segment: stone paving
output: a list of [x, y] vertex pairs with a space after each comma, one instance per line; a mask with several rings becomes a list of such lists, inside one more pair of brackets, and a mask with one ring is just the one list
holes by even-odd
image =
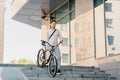
[[35, 66], [27, 66], [21, 69], [21, 70], [24, 74], [24, 80], [118, 80], [114, 77], [110, 77], [112, 76], [110, 74], [106, 74], [105, 71], [102, 71], [98, 68], [93, 67], [79, 66], [62, 66], [62, 75], [57, 75], [53, 78], [48, 75], [47, 66], [46, 68], [42, 68]]
[[79, 66], [62, 66], [62, 75], [57, 75], [53, 78], [48, 75], [47, 66], [46, 68], [42, 68], [38, 67], [35, 65], [9, 65], [11, 64], [7, 65], [1, 65], [0, 63], [0, 80], [118, 80], [114, 77], [110, 77], [112, 76], [110, 74], [106, 74], [105, 71], [103, 71], [98, 68], [93, 67]]

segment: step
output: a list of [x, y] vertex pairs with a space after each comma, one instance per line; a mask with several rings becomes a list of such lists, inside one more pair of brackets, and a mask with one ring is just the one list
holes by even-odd
[[24, 73], [24, 77], [25, 79], [23, 80], [118, 80], [114, 77], [109, 76], [111, 75], [105, 73], [105, 71], [102, 71], [98, 68], [93, 67], [79, 66], [63, 66], [61, 67], [62, 75], [56, 75], [55, 78], [51, 78], [48, 74], [47, 67], [43, 68], [42, 68], [35, 66], [26, 66], [20, 70]]
[[[89, 74], [93, 75], [91, 74], [95, 75], [93, 74], [105, 75], [105, 72], [100, 72], [96, 71], [98, 72], [90, 71], [83, 71], [77, 70], [79, 71], [74, 71], [70, 70], [72, 71], [68, 70], [70, 71], [65, 70], [63, 71], [62, 69], [62, 73], [65, 74], [69, 74], [74, 75], [72, 74], [76, 75], [74, 74], [80, 74], [78, 75], [83, 74]], [[36, 74], [48, 74], [47, 68], [37, 68], [39, 69], [35, 68], [37, 69], [29, 70], [31, 69], [25, 70], [22, 71], [27, 74], [27, 73], [32, 74], [36, 75], [34, 74], [38, 75]]]
[[27, 79], [23, 79], [26, 80], [106, 80], [103, 78], [71, 78], [67, 77], [65, 78], [59, 77], [61, 78], [55, 77], [54, 78], [48, 77], [40, 77], [42, 78], [34, 77], [30, 77]]
[[[77, 71], [82, 72], [92, 72], [95, 71], [93, 72], [98, 72], [101, 71], [97, 68], [92, 68], [86, 67], [88, 68], [83, 67], [85, 68], [81, 67], [76, 67], [78, 68], [72, 67], [68, 67], [63, 66], [62, 65], [61, 70], [64, 71], [74, 72], [72, 71], [77, 72], [75, 71], [79, 72]], [[33, 67], [29, 66], [31, 67], [26, 67], [22, 70], [41, 70], [41, 68], [37, 67]], [[42, 69], [43, 69], [43, 68], [42, 67]]]

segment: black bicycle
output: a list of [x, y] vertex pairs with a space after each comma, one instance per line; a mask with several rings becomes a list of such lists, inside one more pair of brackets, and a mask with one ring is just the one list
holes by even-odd
[[[38, 67], [42, 67], [42, 68], [46, 66], [47, 63], [49, 63], [48, 66], [48, 72], [51, 77], [55, 77], [55, 76], [57, 72], [58, 65], [56, 64], [58, 64], [57, 61], [56, 57], [55, 56], [55, 47], [59, 45], [60, 43], [55, 46], [50, 45], [48, 42], [43, 40], [41, 40], [43, 48], [42, 48], [38, 51], [37, 58], [37, 63]], [[50, 50], [46, 50], [46, 45], [47, 43], [49, 47], [50, 46], [52, 48]]]

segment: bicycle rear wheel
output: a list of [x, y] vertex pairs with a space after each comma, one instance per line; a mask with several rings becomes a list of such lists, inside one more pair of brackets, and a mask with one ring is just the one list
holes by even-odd
[[57, 67], [58, 67], [57, 63], [58, 65], [56, 57], [53, 55], [51, 55], [50, 60], [48, 67], [48, 72], [51, 77], [55, 77], [55, 76], [57, 72]]
[[40, 67], [44, 67], [45, 65], [45, 53], [44, 49], [40, 49], [38, 52], [37, 57], [37, 66]]

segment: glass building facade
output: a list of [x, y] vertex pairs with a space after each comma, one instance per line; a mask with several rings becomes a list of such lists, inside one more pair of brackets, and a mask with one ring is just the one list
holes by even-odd
[[[56, 20], [57, 22], [57, 27], [60, 31], [61, 29], [61, 31], [63, 38], [63, 44], [62, 49], [65, 49], [61, 51], [62, 55], [62, 60], [63, 64], [66, 63], [64, 64], [69, 64], [74, 63], [76, 63], [71, 61], [71, 56], [73, 53], [75, 58], [76, 57], [75, 54], [76, 54], [75, 51], [75, 37], [74, 25], [71, 24], [74, 24], [75, 14], [75, 0], [70, 0], [63, 2], [60, 6], [60, 7], [55, 10], [50, 15], [50, 21], [52, 20]], [[74, 35], [71, 35], [71, 33], [74, 34]], [[72, 44], [72, 48], [71, 46]]]
[[[120, 24], [120, 11], [118, 8], [120, 4], [120, 0], [103, 0], [85, 1], [82, 2], [77, 0], [63, 0], [54, 10], [52, 5], [50, 5], [50, 11], [51, 9], [50, 16], [50, 21], [52, 20], [56, 20], [57, 22], [57, 27], [62, 33], [64, 42], [62, 47], [60, 48], [62, 49], [61, 54], [63, 62], [63, 64], [76, 64], [78, 61], [78, 65], [79, 64], [83, 64], [86, 59], [88, 62], [92, 60], [93, 63], [90, 63], [94, 65], [94, 60], [98, 58], [106, 57], [112, 55], [119, 54], [120, 50], [119, 48], [120, 44], [119, 42], [120, 38], [119, 28]], [[55, 5], [55, 2], [51, 3], [53, 4], [54, 3]], [[79, 61], [82, 61], [82, 63], [81, 62], [79, 63]]]
[[[96, 51], [96, 57], [103, 57], [112, 55], [119, 54], [120, 52], [120, 45], [119, 40], [120, 42], [120, 35], [119, 37], [120, 33], [119, 34], [120, 27], [119, 29], [120, 25], [120, 8], [119, 10], [120, 4], [120, 0], [100, 0], [102, 1], [98, 0], [94, 0], [94, 4], [95, 18], [95, 25], [96, 31], [96, 35], [97, 37], [98, 35], [100, 40], [101, 38], [105, 40], [103, 40], [104, 42], [104, 54], [103, 54], [99, 56]], [[101, 30], [105, 33], [98, 32], [97, 30]], [[99, 36], [105, 36], [103, 38]], [[99, 46], [98, 44], [95, 45]], [[99, 43], [98, 39], [96, 42], [98, 41]], [[100, 20], [102, 21], [97, 21]], [[99, 51], [98, 53], [100, 54]], [[99, 34], [101, 33], [101, 35]]]

